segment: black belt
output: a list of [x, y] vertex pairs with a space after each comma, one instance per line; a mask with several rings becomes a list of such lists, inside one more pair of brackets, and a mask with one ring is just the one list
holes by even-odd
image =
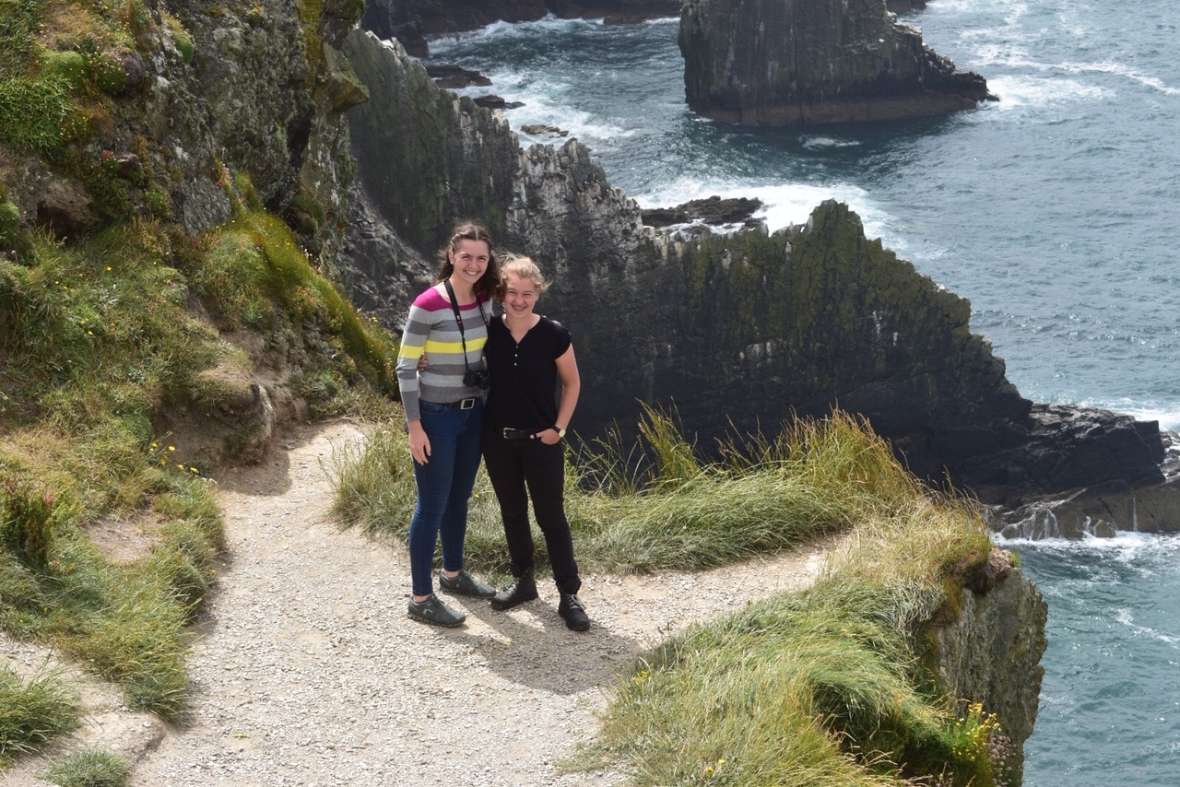
[[506, 427], [499, 431], [503, 439], [510, 440], [532, 439], [536, 432], [535, 430]]
[[471, 397], [452, 402], [443, 402], [441, 403], [431, 402], [431, 404], [435, 404], [461, 410], [469, 410], [474, 408], [476, 403], [481, 401], [480, 397]]

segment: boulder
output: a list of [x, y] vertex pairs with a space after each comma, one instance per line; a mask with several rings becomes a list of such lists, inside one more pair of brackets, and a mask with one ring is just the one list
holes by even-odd
[[745, 125], [802, 126], [897, 119], [941, 114], [973, 107], [990, 97], [985, 80], [977, 74], [958, 71], [950, 61], [924, 46], [920, 32], [898, 23], [881, 0], [686, 0], [682, 8], [679, 41], [684, 60], [687, 103], [694, 111], [720, 121]]

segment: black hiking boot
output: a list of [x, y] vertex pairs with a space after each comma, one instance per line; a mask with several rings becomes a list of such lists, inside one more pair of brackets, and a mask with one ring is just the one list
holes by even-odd
[[565, 621], [568, 628], [575, 631], [587, 631], [590, 626], [590, 620], [582, 604], [575, 594], [561, 593], [558, 613]]
[[512, 586], [496, 593], [491, 602], [491, 607], [496, 610], [507, 610], [524, 603], [539, 598], [534, 578], [530, 572], [518, 578]]
[[462, 625], [465, 620], [465, 615], [452, 609], [439, 600], [432, 594], [429, 598], [420, 602], [415, 601], [411, 598], [408, 605], [408, 614], [412, 619], [428, 624], [446, 627], [456, 627]]
[[495, 589], [463, 570], [458, 575], [452, 578], [441, 572], [439, 574], [440, 589], [452, 594], [480, 598], [492, 598], [496, 593]]

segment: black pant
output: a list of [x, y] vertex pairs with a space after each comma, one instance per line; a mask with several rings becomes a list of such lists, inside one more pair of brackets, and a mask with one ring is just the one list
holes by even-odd
[[534, 546], [528, 518], [528, 498], [532, 500], [535, 517], [544, 536], [556, 584], [561, 593], [576, 593], [580, 587], [577, 565], [574, 559], [571, 530], [563, 508], [564, 472], [563, 448], [561, 443], [549, 446], [536, 439], [505, 440], [499, 431], [485, 430], [482, 445], [486, 468], [499, 502], [514, 576], [520, 577], [534, 569]]

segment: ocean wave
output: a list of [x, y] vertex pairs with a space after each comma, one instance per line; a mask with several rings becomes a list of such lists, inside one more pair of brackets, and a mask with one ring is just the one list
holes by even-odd
[[1135, 623], [1131, 610], [1127, 608], [1118, 608], [1115, 614], [1115, 620], [1127, 627], [1136, 633], [1176, 647], [1180, 645], [1180, 636], [1168, 635], [1146, 626]]
[[750, 197], [759, 199], [765, 206], [754, 216], [764, 219], [771, 231], [805, 222], [814, 208], [824, 200], [833, 199], [846, 203], [861, 217], [867, 236], [876, 237], [884, 235], [890, 218], [871, 202], [866, 191], [858, 186], [839, 183], [821, 186], [806, 184], [769, 184], [765, 182], [728, 180], [724, 181], [681, 178], [644, 193], [632, 195], [641, 206], [647, 208], [678, 205], [688, 201], [717, 195], [723, 198]]
[[651, 25], [679, 24], [681, 18], [677, 16], [673, 16], [671, 17], [662, 17], [644, 20], [644, 24]]
[[1108, 97], [1109, 92], [1101, 87], [1073, 80], [1048, 77], [1014, 76], [1000, 76], [989, 79], [989, 89], [1000, 98], [998, 108], [1003, 111], [1029, 106], [1041, 106], [1064, 103], [1077, 100], [1091, 100]]
[[570, 32], [582, 29], [588, 30], [603, 27], [605, 19], [564, 19], [550, 13], [540, 20], [520, 22], [497, 21], [476, 30], [456, 33], [450, 33], [427, 37], [432, 57], [474, 43], [533, 37], [541, 33]]
[[1084, 63], [1065, 62], [1054, 66], [1070, 73], [1104, 73], [1119, 76], [1133, 81], [1167, 95], [1175, 96], [1180, 95], [1180, 88], [1168, 85], [1162, 80], [1154, 76], [1139, 71], [1124, 64], [1112, 62]]

